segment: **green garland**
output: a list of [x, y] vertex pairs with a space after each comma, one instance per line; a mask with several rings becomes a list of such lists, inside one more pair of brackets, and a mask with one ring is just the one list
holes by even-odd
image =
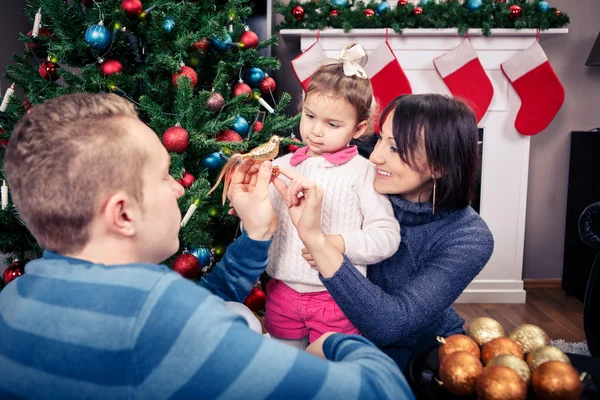
[[[490, 0], [483, 0], [483, 4], [476, 11], [470, 11], [467, 5], [469, 0], [436, 0], [423, 1], [418, 6], [424, 11], [419, 16], [414, 13], [415, 6], [410, 3], [396, 6], [384, 12], [380, 16], [376, 13], [370, 17], [365, 15], [365, 9], [376, 10], [378, 2], [372, 0], [368, 3], [350, 0], [344, 8], [338, 7], [329, 0], [302, 2], [292, 0], [289, 4], [275, 3], [275, 10], [284, 17], [284, 21], [277, 26], [277, 30], [286, 29], [299, 29], [322, 30], [326, 28], [342, 29], [346, 32], [359, 28], [390, 28], [399, 34], [406, 28], [456, 28], [461, 35], [465, 35], [469, 28], [480, 28], [487, 37], [493, 28], [523, 29], [528, 28], [538, 28], [542, 30], [566, 27], [570, 21], [569, 16], [553, 7], [544, 13], [539, 4], [542, 0], [509, 0], [505, 2]], [[513, 19], [508, 8], [512, 5], [521, 6], [521, 15]], [[304, 16], [299, 20], [291, 14], [297, 5], [304, 9]], [[331, 17], [332, 10], [338, 10], [339, 14]]]

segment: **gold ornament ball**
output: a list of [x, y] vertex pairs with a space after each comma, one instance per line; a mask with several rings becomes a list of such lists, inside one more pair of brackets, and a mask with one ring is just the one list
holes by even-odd
[[503, 328], [499, 322], [491, 318], [485, 317], [480, 317], [473, 320], [469, 326], [467, 331], [467, 335], [473, 339], [479, 346], [481, 346], [493, 339], [505, 336], [505, 332]]
[[549, 361], [560, 361], [569, 364], [571, 363], [569, 357], [559, 349], [553, 346], [543, 346], [531, 352], [527, 357], [527, 363], [532, 371], [542, 364]]
[[514, 329], [509, 336], [511, 339], [520, 344], [524, 354], [527, 354], [535, 350], [540, 347], [548, 345], [550, 340], [547, 334], [538, 326], [530, 324], [523, 324]]
[[542, 400], [574, 400], [579, 399], [583, 390], [583, 386], [579, 378], [577, 371], [569, 364], [559, 361], [548, 361], [536, 368], [532, 376], [532, 386], [538, 398]]
[[484, 371], [483, 367], [479, 359], [469, 352], [461, 351], [447, 355], [440, 365], [439, 370], [440, 379], [447, 390], [458, 395], [467, 395], [475, 393], [476, 384], [478, 379]]
[[508, 367], [512, 369], [519, 374], [527, 386], [529, 385], [531, 378], [531, 371], [527, 363], [523, 359], [511, 354], [503, 354], [491, 359], [486, 367], [492, 367], [490, 366], [500, 365]]
[[481, 352], [481, 356], [483, 364], [487, 365], [490, 360], [497, 356], [504, 354], [510, 354], [515, 356], [523, 360], [524, 356], [522, 351], [520, 345], [511, 339], [506, 337], [500, 337], [491, 340], [483, 345]]
[[445, 357], [452, 353], [459, 351], [466, 351], [472, 354], [479, 359], [480, 357], [480, 351], [479, 346], [475, 343], [473, 339], [465, 335], [460, 334], [456, 334], [450, 336], [446, 338], [438, 338], [438, 342], [442, 343], [438, 350], [439, 354], [439, 358], [440, 362], [444, 360]]
[[487, 367], [477, 382], [476, 388], [478, 400], [525, 400], [527, 396], [527, 386], [519, 374], [509, 367], [501, 365], [495, 365], [490, 367]]

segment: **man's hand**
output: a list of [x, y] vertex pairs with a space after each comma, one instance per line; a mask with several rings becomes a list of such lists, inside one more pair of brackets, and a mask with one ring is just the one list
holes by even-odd
[[262, 163], [258, 163], [253, 160], [245, 160], [242, 164], [237, 167], [233, 173], [227, 195], [230, 201], [231, 207], [230, 214], [236, 213], [239, 216], [243, 223], [244, 228], [251, 239], [258, 240], [267, 240], [271, 238], [277, 227], [277, 220], [270, 201], [268, 193], [268, 187], [271, 181], [272, 173], [272, 167], [271, 162], [267, 161]]
[[306, 352], [307, 352], [321, 358], [326, 359], [326, 358], [323, 351], [323, 345], [326, 339], [330, 336], [336, 333], [337, 332], [327, 332], [329, 333], [325, 333], [312, 343], [306, 348]]

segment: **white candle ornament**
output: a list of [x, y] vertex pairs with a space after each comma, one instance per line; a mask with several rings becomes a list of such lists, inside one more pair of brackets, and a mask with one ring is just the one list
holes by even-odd
[[274, 113], [274, 109], [263, 99], [261, 98], [263, 97], [258, 97], [258, 102], [270, 113]]
[[6, 91], [1, 104], [0, 107], [0, 112], [5, 112], [9, 102], [10, 96], [14, 94], [14, 82]]
[[181, 222], [181, 227], [186, 227], [184, 226], [188, 223], [196, 209], [197, 209], [197, 205], [199, 204], [199, 200], [195, 200], [190, 206]]
[[5, 181], [3, 181], [3, 183], [1, 187], [1, 206], [4, 211], [8, 205], [8, 186], [7, 186]]
[[33, 29], [32, 32], [32, 37], [36, 38], [39, 34], [39, 28], [40, 30], [42, 16], [41, 12], [41, 8], [39, 8], [39, 9], [35, 16]]

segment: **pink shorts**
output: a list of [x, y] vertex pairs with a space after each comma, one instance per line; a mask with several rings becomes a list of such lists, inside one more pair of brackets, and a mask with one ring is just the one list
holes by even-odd
[[328, 291], [300, 293], [278, 280], [272, 278], [267, 285], [267, 298], [265, 314], [265, 328], [273, 336], [285, 339], [298, 339], [308, 336], [311, 343], [325, 333], [332, 332], [351, 334], [359, 334], [358, 330], [346, 317]]

